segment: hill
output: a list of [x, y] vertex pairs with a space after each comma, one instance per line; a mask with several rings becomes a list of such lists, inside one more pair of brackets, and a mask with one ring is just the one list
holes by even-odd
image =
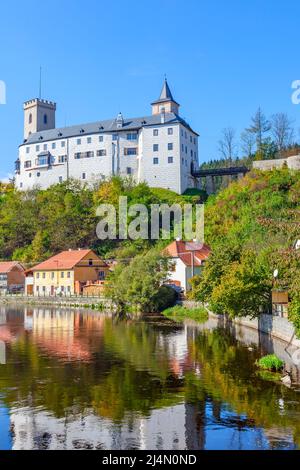
[[[266, 172], [252, 171], [244, 178], [208, 199], [205, 212], [205, 242], [213, 248], [213, 254], [207, 263], [202, 276], [193, 279], [193, 297], [209, 303], [212, 309], [217, 313], [228, 312], [231, 316], [258, 315], [262, 308], [266, 311], [270, 306], [271, 288], [288, 289], [291, 297], [290, 316], [300, 332], [300, 289], [299, 285], [300, 259], [300, 252], [293, 248], [294, 243], [300, 236], [300, 172], [293, 173], [285, 169]], [[278, 269], [279, 275], [277, 279], [273, 278], [274, 269]]]

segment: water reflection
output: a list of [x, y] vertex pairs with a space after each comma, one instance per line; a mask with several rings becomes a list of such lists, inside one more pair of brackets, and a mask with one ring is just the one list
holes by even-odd
[[[300, 397], [297, 389], [289, 389], [280, 384], [264, 380], [258, 374], [253, 364], [261, 349], [281, 347], [273, 343], [269, 344], [250, 330], [234, 327], [225, 328], [214, 319], [203, 325], [176, 325], [170, 322], [117, 321], [105, 315], [72, 309], [36, 308], [1, 308], [0, 314], [0, 448], [27, 449], [135, 449], [234, 449], [297, 448], [300, 442]], [[246, 347], [250, 344], [255, 345], [251, 351]]]

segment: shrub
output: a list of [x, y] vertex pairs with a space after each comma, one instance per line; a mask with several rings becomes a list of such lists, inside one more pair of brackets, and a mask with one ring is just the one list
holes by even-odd
[[177, 321], [182, 321], [189, 318], [198, 322], [204, 323], [208, 318], [208, 314], [207, 310], [203, 307], [189, 308], [179, 305], [175, 305], [175, 306], [167, 309], [162, 312], [163, 315], [170, 319]]
[[258, 367], [265, 370], [276, 371], [274, 372], [280, 371], [283, 367], [285, 362], [278, 358], [275, 354], [270, 354], [272, 355], [267, 355], [259, 359], [257, 362]]

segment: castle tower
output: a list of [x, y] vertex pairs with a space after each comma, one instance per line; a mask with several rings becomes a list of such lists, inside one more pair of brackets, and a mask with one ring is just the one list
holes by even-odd
[[178, 114], [180, 105], [175, 101], [173, 97], [167, 82], [167, 79], [165, 78], [159, 99], [151, 103], [152, 107], [152, 113], [153, 115], [163, 113], [168, 113], [172, 112], [176, 114]]
[[25, 102], [24, 105], [24, 139], [27, 139], [30, 134], [45, 130], [51, 129], [55, 129], [55, 119], [56, 103], [41, 99], [36, 98]]

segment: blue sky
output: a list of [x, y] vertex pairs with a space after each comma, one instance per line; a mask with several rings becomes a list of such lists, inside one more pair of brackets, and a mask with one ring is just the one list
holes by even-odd
[[120, 111], [128, 117], [150, 114], [150, 102], [158, 97], [165, 72], [174, 96], [181, 104], [181, 115], [200, 133], [199, 150], [201, 162], [217, 156], [217, 143], [222, 127], [232, 126], [239, 132], [249, 124], [250, 117], [260, 104], [267, 115], [280, 111], [287, 112], [295, 121], [295, 127], [300, 128], [300, 107], [291, 103], [291, 82], [300, 78], [299, 55], [300, 51], [299, 36], [300, 3], [296, 0], [282, 2], [277, 0], [209, 0], [153, 0], [76, 1], [65, 0], [41, 1], [28, 0], [24, 2], [2, 2], [0, 14], [0, 80], [5, 81], [7, 88], [7, 105], [0, 105], [0, 179], [12, 172], [18, 145], [22, 142], [23, 120], [22, 102], [38, 95], [39, 81], [39, 66], [43, 67], [43, 97], [57, 101], [57, 126], [73, 124], [114, 117]]

